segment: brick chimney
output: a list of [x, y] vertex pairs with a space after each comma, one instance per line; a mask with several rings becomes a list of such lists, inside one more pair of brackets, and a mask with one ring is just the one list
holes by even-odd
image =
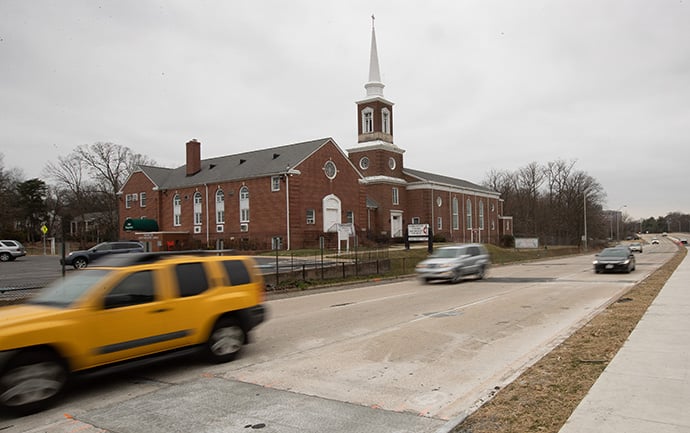
[[200, 142], [193, 138], [192, 140], [186, 143], [186, 175], [189, 176], [195, 175], [197, 173], [201, 170], [200, 146], [201, 146]]

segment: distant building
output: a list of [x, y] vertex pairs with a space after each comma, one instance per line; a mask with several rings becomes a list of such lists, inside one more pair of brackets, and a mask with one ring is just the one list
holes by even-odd
[[136, 238], [147, 243], [150, 250], [198, 247], [269, 249], [290, 249], [314, 247], [325, 241], [330, 246], [356, 237], [359, 243], [403, 237], [408, 224], [428, 224], [434, 234], [448, 241], [497, 243], [503, 234], [512, 234], [512, 218], [503, 214], [503, 203], [498, 192], [462, 179], [407, 168], [404, 163], [404, 150], [394, 144], [393, 103], [383, 97], [384, 85], [380, 79], [375, 31], [372, 26], [369, 79], [365, 85], [366, 96], [357, 102], [358, 144], [344, 152], [332, 137], [201, 160], [201, 143], [194, 139], [186, 143], [186, 164], [174, 169], [143, 165], [127, 179], [120, 192], [121, 238]]

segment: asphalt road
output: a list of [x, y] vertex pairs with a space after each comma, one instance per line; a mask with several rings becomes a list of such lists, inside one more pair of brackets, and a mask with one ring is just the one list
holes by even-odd
[[485, 281], [423, 285], [414, 279], [269, 301], [270, 319], [255, 331], [252, 342], [236, 362], [211, 366], [188, 358], [150, 368], [93, 380], [83, 380], [54, 409], [19, 419], [0, 418], [0, 431], [4, 432], [167, 432], [237, 432], [257, 429], [267, 432], [441, 432], [473, 410], [621, 294], [671, 257], [676, 248], [665, 238], [660, 245], [647, 245], [643, 254], [638, 254], [637, 270], [630, 274], [593, 274], [590, 256], [576, 256], [547, 261], [493, 267]]

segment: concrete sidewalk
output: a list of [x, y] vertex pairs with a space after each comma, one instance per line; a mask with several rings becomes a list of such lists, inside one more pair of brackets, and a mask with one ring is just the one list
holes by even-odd
[[623, 346], [561, 429], [559, 433], [620, 433], [669, 433], [690, 432], [690, 258], [686, 257], [669, 279]]

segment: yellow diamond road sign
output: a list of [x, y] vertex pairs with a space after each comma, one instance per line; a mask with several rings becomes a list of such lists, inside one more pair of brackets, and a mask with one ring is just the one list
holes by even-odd
[[46, 225], [42, 225], [41, 230], [44, 235], [48, 232], [48, 227]]

